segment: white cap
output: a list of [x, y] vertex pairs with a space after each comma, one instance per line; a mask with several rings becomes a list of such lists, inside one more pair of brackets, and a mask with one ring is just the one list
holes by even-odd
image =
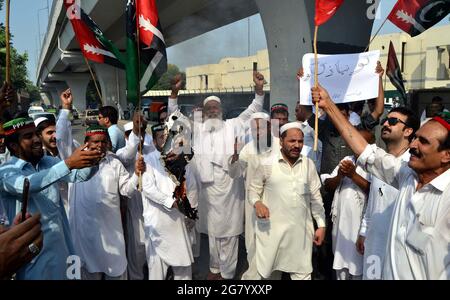
[[43, 122], [48, 120], [48, 118], [44, 117], [40, 117], [35, 120], [34, 121], [35, 126], [38, 127], [39, 124]]
[[213, 101], [218, 101], [216, 102], [221, 103], [221, 99], [219, 97], [215, 96], [210, 96], [206, 98], [203, 102], [203, 106], [205, 106], [208, 102]]
[[301, 123], [297, 122], [291, 122], [284, 125], [280, 128], [280, 134], [282, 134], [288, 130], [291, 129], [297, 129], [302, 130], [302, 128]]
[[258, 113], [254, 113], [251, 115], [251, 119], [263, 119], [269, 121], [270, 121], [270, 117], [267, 113], [261, 112], [256, 112]]
[[124, 125], [124, 130], [125, 132], [129, 131], [133, 129], [133, 122], [129, 122]]

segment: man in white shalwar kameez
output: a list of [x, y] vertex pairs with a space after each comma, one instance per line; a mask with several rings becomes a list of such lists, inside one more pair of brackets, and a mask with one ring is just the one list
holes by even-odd
[[[332, 231], [332, 248], [334, 256], [333, 268], [336, 272], [336, 276], [338, 280], [361, 280], [363, 271], [363, 256], [357, 250], [355, 246], [358, 236], [369, 190], [371, 178], [361, 167], [355, 166], [356, 160], [354, 156], [346, 156], [338, 165], [331, 174], [322, 174], [320, 177], [327, 190], [334, 193], [331, 216], [333, 224]], [[363, 134], [370, 144], [374, 142], [374, 135], [368, 131], [364, 131]]]
[[[238, 256], [238, 237], [243, 232], [244, 218], [244, 184], [242, 178], [234, 179], [230, 177], [228, 167], [228, 159], [234, 152], [234, 145], [235, 137], [241, 138], [245, 133], [245, 126], [253, 113], [262, 111], [264, 96], [263, 88], [264, 82], [264, 75], [254, 71], [253, 77], [255, 84], [255, 98], [250, 106], [236, 118], [222, 121], [222, 109], [220, 97], [212, 96], [206, 98], [203, 103], [203, 122], [194, 118], [193, 139], [193, 145], [200, 181], [200, 186], [204, 196], [203, 208], [199, 208], [199, 219], [206, 218], [209, 241], [210, 263], [210, 272], [207, 279], [232, 279], [235, 274]], [[176, 99], [169, 99], [169, 112], [176, 110]]]
[[386, 255], [382, 273], [382, 279], [398, 279], [402, 280], [423, 279], [450, 279], [450, 257], [449, 253], [450, 235], [449, 223], [450, 215], [450, 115], [435, 117], [426, 123], [416, 132], [414, 140], [409, 144], [411, 156], [407, 165], [397, 158], [374, 145], [369, 145], [338, 110], [326, 90], [320, 86], [312, 89], [313, 102], [318, 104], [327, 114], [342, 136], [358, 158], [357, 163], [370, 173], [387, 183], [399, 189], [399, 195], [395, 201], [390, 225]]
[[[143, 280], [145, 276], [144, 272], [147, 261], [146, 257], [143, 208], [141, 193], [136, 189], [128, 200], [126, 205], [125, 228], [125, 236], [128, 266], [128, 280]], [[130, 122], [124, 125], [124, 130], [126, 142], [126, 146], [118, 150], [116, 154], [119, 159], [130, 174], [130, 176], [134, 173], [135, 162], [138, 155], [139, 141], [137, 137], [139, 134], [139, 123], [138, 116], [134, 115], [134, 122]], [[144, 136], [143, 149], [144, 154], [155, 150], [151, 135], [144, 133], [148, 123], [141, 118], [141, 135]]]
[[81, 183], [74, 184], [71, 191], [70, 198], [69, 222], [76, 255], [80, 257], [82, 264], [81, 276], [83, 280], [122, 280], [127, 279], [127, 261], [120, 209], [120, 195], [130, 197], [138, 185], [138, 178], [136, 174], [130, 175], [118, 158], [112, 153], [107, 151], [109, 142], [107, 128], [95, 125], [87, 128], [85, 141], [90, 149], [99, 149], [106, 156], [99, 162], [99, 171], [88, 181]]
[[[280, 278], [281, 272], [288, 272], [292, 279], [311, 279], [312, 267], [312, 244], [321, 245], [325, 235], [325, 215], [320, 191], [321, 183], [313, 161], [301, 154], [301, 149], [303, 145], [303, 135], [298, 122], [285, 124], [281, 129], [281, 152], [274, 155], [268, 155], [259, 159], [259, 165], [255, 174], [250, 180], [249, 195], [249, 201], [255, 208], [256, 215], [258, 219], [255, 229], [256, 235], [256, 257], [255, 261], [259, 277], [254, 279]], [[314, 231], [313, 217], [317, 225], [318, 229]]]
[[[372, 279], [378, 280], [381, 279], [381, 269], [376, 267], [384, 264], [388, 235], [389, 227], [395, 200], [398, 196], [398, 190], [372, 175], [371, 185], [367, 205], [362, 222], [356, 246], [358, 251], [364, 255], [363, 268], [363, 280]], [[393, 155], [402, 161], [406, 163], [410, 160], [409, 144], [420, 125], [418, 118], [414, 112], [405, 107], [398, 107], [393, 109], [388, 113], [387, 118], [383, 119], [380, 124], [382, 126], [381, 137], [386, 146], [388, 153]]]
[[185, 217], [178, 209], [173, 195], [176, 187], [175, 183], [169, 176], [161, 161], [161, 151], [164, 144], [164, 125], [159, 124], [152, 127], [153, 138], [156, 150], [152, 152], [143, 154], [146, 165], [146, 171], [143, 175], [143, 188], [142, 192], [144, 211], [144, 222], [146, 238], [147, 259], [149, 270], [149, 280], [164, 280], [167, 275], [168, 267], [172, 268], [175, 280], [192, 280], [192, 269], [193, 257], [190, 238], [185, 223]]

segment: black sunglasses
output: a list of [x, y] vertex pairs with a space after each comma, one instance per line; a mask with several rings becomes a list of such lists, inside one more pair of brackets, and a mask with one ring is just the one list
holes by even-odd
[[405, 125], [405, 126], [409, 126], [407, 124], [398, 118], [392, 117], [388, 117], [390, 118], [385, 118], [381, 120], [380, 125], [382, 125], [387, 121], [390, 126], [394, 126], [398, 123], [400, 122], [401, 123]]

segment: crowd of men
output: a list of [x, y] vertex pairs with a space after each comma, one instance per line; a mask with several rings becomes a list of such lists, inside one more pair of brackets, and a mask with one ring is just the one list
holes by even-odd
[[[238, 248], [241, 235], [245, 238], [248, 267], [241, 277], [246, 280], [289, 278], [294, 279], [450, 279], [450, 243], [450, 116], [439, 98], [433, 99], [432, 107], [421, 119], [407, 107], [396, 107], [384, 113], [383, 69], [379, 63], [375, 72], [379, 75], [379, 97], [364, 102], [336, 105], [323, 87], [312, 88], [313, 104], [318, 103], [320, 110], [298, 103], [295, 109], [296, 122], [289, 122], [289, 108], [283, 103], [273, 104], [269, 112], [264, 111], [264, 75], [254, 71], [255, 95], [251, 105], [236, 118], [223, 120], [221, 99], [216, 96], [207, 97], [189, 122], [193, 152], [185, 168], [184, 184], [169, 172], [165, 163], [187, 153], [167, 152], [167, 122], [173, 114], [183, 118], [178, 108], [178, 93], [183, 84], [180, 75], [174, 78], [168, 104], [160, 109], [158, 122], [147, 132], [147, 122], [139, 112], [134, 113], [133, 121], [124, 125], [124, 132], [118, 127], [119, 111], [110, 105], [99, 108], [98, 124], [87, 128], [81, 145], [73, 138], [70, 117], [73, 99], [70, 89], [61, 94], [61, 109], [56, 120], [45, 118], [33, 120], [21, 114], [3, 121], [0, 176], [0, 277], [22, 279], [140, 280], [145, 279], [167, 279], [169, 274], [176, 280], [192, 280], [192, 265], [200, 253], [201, 233], [208, 235], [209, 253], [209, 280], [237, 279]], [[181, 186], [185, 189], [183, 196], [198, 213], [198, 219], [186, 217], [177, 196]], [[21, 213], [25, 177], [30, 181], [27, 212], [24, 220]], [[0, 95], [2, 104], [13, 100], [12, 88], [5, 84]], [[313, 151], [316, 113], [319, 117], [319, 136], [318, 151]], [[375, 128], [381, 126], [381, 139], [385, 145], [384, 149], [375, 144]], [[79, 271], [69, 264], [79, 259]], [[304, 76], [301, 68], [296, 76]]]

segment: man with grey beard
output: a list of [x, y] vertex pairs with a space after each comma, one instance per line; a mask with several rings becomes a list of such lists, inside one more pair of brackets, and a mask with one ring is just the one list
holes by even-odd
[[[222, 117], [222, 107], [220, 98], [213, 96], [207, 97], [203, 102], [202, 120], [194, 117], [193, 136], [193, 149], [196, 156], [196, 167], [199, 172], [200, 189], [203, 193], [204, 201], [199, 207], [199, 218], [205, 218], [209, 239], [210, 261], [210, 272], [207, 279], [231, 279], [235, 276], [238, 254], [238, 237], [243, 232], [244, 204], [244, 185], [242, 177], [233, 179], [229, 174], [228, 165], [228, 159], [234, 152], [234, 142], [236, 137], [241, 138], [245, 133], [245, 128], [253, 113], [262, 111], [264, 99], [263, 87], [264, 83], [264, 75], [254, 71], [253, 78], [255, 85], [255, 98], [250, 106], [236, 118], [224, 121]], [[176, 99], [170, 98], [169, 103], [169, 114], [178, 108]]]

